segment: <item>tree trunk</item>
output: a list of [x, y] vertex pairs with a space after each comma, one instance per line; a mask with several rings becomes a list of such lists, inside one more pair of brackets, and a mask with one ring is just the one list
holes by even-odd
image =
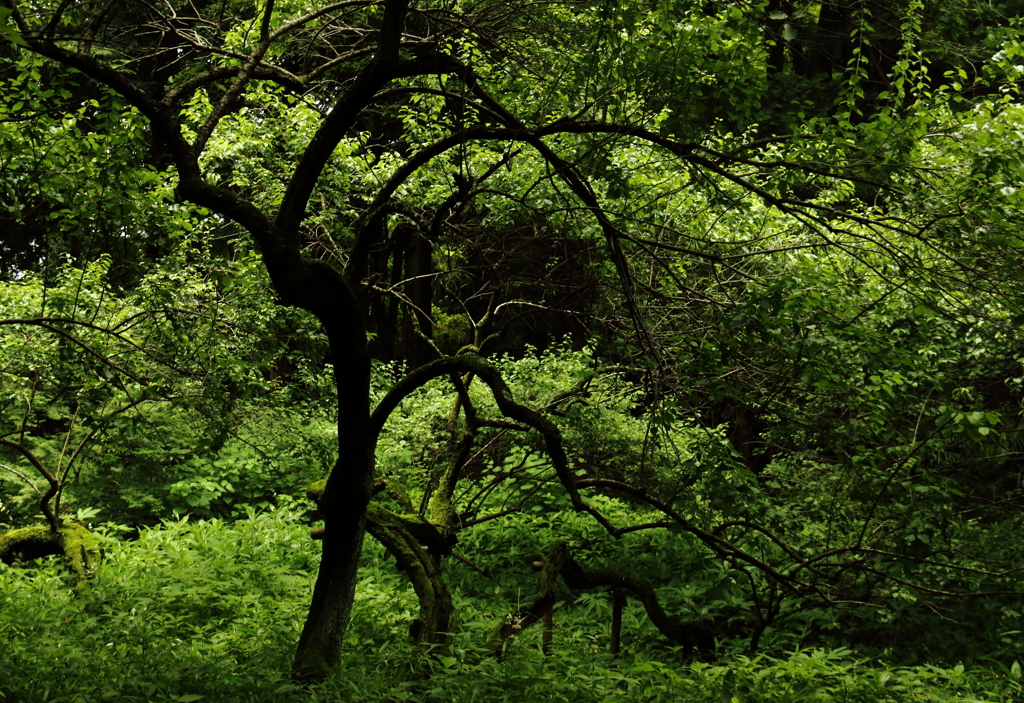
[[370, 361], [360, 319], [336, 313], [331, 320], [321, 316], [331, 342], [338, 395], [338, 459], [327, 480], [319, 505], [325, 521], [321, 562], [308, 615], [301, 634], [294, 663], [294, 673], [299, 679], [313, 680], [323, 678], [338, 665], [345, 631], [350, 620], [364, 533], [366, 509], [372, 495], [374, 466], [369, 420], [370, 386]]
[[294, 671], [297, 677], [308, 680], [318, 680], [329, 674], [339, 662], [343, 638], [350, 620], [365, 526], [365, 504], [354, 491], [342, 501], [336, 501], [338, 509], [332, 517], [326, 517], [321, 564], [306, 621], [301, 634], [294, 663]]
[[423, 527], [434, 533], [430, 542], [421, 543], [419, 535], [413, 533], [408, 522], [375, 503], [368, 510], [367, 530], [394, 555], [398, 568], [409, 577], [420, 603], [419, 616], [410, 628], [410, 632], [417, 644], [429, 650], [434, 649], [439, 653], [446, 653], [449, 647], [454, 616], [454, 606], [440, 567], [440, 556], [448, 551], [443, 538], [429, 523], [423, 523]]

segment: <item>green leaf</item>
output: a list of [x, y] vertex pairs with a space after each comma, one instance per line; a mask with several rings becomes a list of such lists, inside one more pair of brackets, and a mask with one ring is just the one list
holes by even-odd
[[17, 29], [8, 25], [7, 22], [13, 11], [7, 7], [0, 7], [0, 40], [8, 40], [15, 44], [26, 47], [29, 46]]

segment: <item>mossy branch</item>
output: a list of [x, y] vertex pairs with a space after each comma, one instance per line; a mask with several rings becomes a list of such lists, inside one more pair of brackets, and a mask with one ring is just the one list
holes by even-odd
[[63, 554], [69, 568], [76, 577], [79, 586], [86, 584], [90, 574], [97, 569], [103, 556], [97, 537], [78, 522], [68, 521], [59, 526], [55, 531], [43, 525], [17, 529], [0, 536], [0, 561], [9, 564], [36, 559], [53, 554]]
[[[369, 505], [377, 519], [387, 526], [408, 532], [422, 545], [435, 555], [449, 555], [456, 541], [454, 537], [443, 533], [434, 525], [414, 513], [397, 514], [387, 510], [378, 504], [371, 502]], [[322, 496], [326, 483], [326, 479], [322, 479], [309, 484], [306, 488], [306, 497], [313, 502], [318, 503]], [[312, 531], [313, 539], [320, 539], [323, 535], [323, 527]], [[367, 513], [369, 521], [371, 513]]]
[[[443, 651], [447, 650], [454, 617], [454, 608], [437, 557], [450, 554], [455, 538], [439, 531], [437, 527], [415, 514], [399, 514], [391, 512], [376, 502], [370, 502], [366, 512], [366, 530], [395, 556], [397, 567], [409, 577], [420, 602], [420, 614], [409, 630], [417, 643], [427, 647], [440, 645]], [[326, 482], [326, 478], [307, 485], [306, 494], [312, 502], [318, 502], [322, 497]], [[316, 528], [310, 532], [313, 539], [323, 539], [324, 528]]]
[[[454, 615], [454, 606], [438, 562], [428, 549], [424, 548], [418, 534], [409, 529], [416, 524], [407, 517], [394, 514], [376, 503], [371, 503], [367, 509], [367, 531], [394, 555], [398, 568], [408, 576], [418, 597], [420, 605], [419, 616], [409, 630], [418, 644], [429, 647], [437, 644], [445, 652], [449, 644]], [[428, 522], [422, 524], [434, 530]]]

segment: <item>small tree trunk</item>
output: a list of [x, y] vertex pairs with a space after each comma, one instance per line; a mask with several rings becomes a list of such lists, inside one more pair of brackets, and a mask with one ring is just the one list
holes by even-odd
[[542, 651], [545, 656], [550, 656], [553, 642], [553, 605], [549, 605], [543, 614], [543, 624]]
[[612, 656], [618, 656], [620, 649], [620, 641], [621, 633], [622, 615], [626, 599], [624, 591], [620, 588], [613, 589], [612, 610], [611, 639], [609, 651]]

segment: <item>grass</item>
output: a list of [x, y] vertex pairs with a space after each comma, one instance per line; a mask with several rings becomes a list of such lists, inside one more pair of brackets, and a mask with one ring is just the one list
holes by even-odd
[[994, 663], [989, 668], [954, 666], [893, 667], [842, 648], [801, 650], [777, 656], [749, 657], [725, 650], [717, 662], [692, 661], [648, 636], [637, 620], [628, 654], [614, 660], [603, 651], [602, 633], [591, 624], [592, 608], [562, 606], [554, 656], [542, 657], [537, 630], [526, 630], [504, 660], [479, 660], [471, 651], [514, 604], [515, 596], [485, 582], [478, 593], [456, 592], [461, 622], [450, 657], [424, 657], [409, 645], [408, 624], [417, 610], [411, 591], [375, 546], [368, 543], [353, 622], [347, 637], [346, 659], [339, 676], [313, 689], [298, 687], [288, 678], [291, 656], [305, 612], [317, 561], [317, 547], [297, 514], [279, 509], [233, 523], [179, 521], [145, 531], [133, 542], [106, 539], [107, 558], [90, 594], [82, 594], [57, 560], [16, 568], [0, 567], [0, 700], [5, 703], [131, 701], [159, 702], [480, 701], [670, 701], [684, 703], [691, 701], [1006, 701], [1023, 700], [1019, 665]]

